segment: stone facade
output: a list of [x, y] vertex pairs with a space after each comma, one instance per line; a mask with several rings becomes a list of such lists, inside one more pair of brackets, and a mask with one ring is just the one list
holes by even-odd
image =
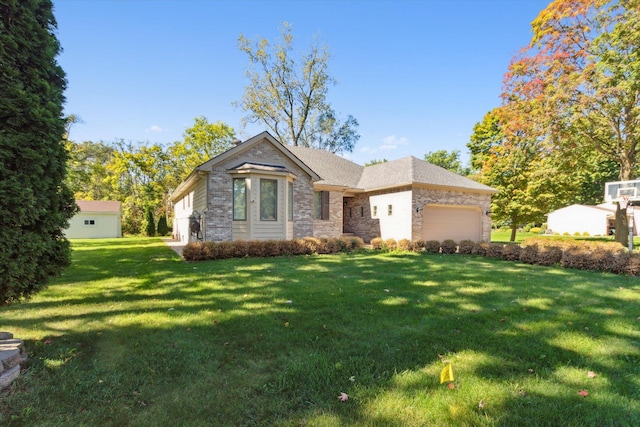
[[370, 242], [371, 239], [380, 236], [380, 227], [379, 220], [372, 217], [370, 203], [368, 195], [359, 194], [354, 197], [346, 197], [344, 205], [344, 233], [350, 233], [362, 238], [366, 242]]
[[343, 200], [342, 193], [338, 192], [329, 192], [329, 220], [320, 220], [314, 219], [313, 224], [313, 232], [312, 236], [322, 238], [340, 237], [343, 233]]
[[291, 161], [270, 143], [263, 141], [213, 167], [209, 175], [208, 198], [209, 202], [205, 217], [205, 223], [207, 240], [220, 242], [233, 240], [232, 226], [233, 218], [233, 179], [228, 170], [244, 162], [252, 162], [286, 166], [289, 171], [294, 173], [297, 177], [294, 183], [294, 204], [293, 215], [294, 221], [293, 234], [296, 239], [313, 235], [313, 184], [308, 174]]

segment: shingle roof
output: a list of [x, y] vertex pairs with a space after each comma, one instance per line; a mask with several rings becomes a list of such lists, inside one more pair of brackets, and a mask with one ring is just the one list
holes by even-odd
[[98, 201], [90, 200], [76, 200], [76, 203], [80, 209], [81, 212], [120, 212], [121, 202], [117, 201], [106, 201], [102, 200]]
[[412, 156], [396, 160], [365, 167], [361, 178], [357, 187], [366, 190], [372, 190], [378, 188], [383, 188], [401, 185], [416, 184], [423, 184], [487, 191], [496, 191], [492, 188]]
[[448, 170], [411, 156], [392, 161], [364, 167], [325, 150], [291, 146], [286, 146], [290, 151], [318, 174], [323, 179], [316, 184], [344, 186], [354, 189], [371, 190], [413, 184], [424, 184], [484, 191], [496, 191], [490, 187], [454, 173]]
[[319, 175], [322, 179], [315, 183], [319, 184], [341, 186], [346, 186], [352, 188], [356, 188], [362, 174], [364, 167], [325, 150], [302, 147], [290, 146], [286, 146], [294, 155]]

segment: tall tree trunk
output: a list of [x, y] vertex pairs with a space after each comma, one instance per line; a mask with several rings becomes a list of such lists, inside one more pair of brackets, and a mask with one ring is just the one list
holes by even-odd
[[514, 220], [511, 225], [511, 231], [510, 242], [514, 242], [515, 241], [517, 226], [517, 225]]
[[615, 241], [621, 243], [624, 247], [628, 247], [628, 242], [629, 226], [627, 216], [627, 209], [621, 209], [619, 204], [617, 204], [615, 219]]

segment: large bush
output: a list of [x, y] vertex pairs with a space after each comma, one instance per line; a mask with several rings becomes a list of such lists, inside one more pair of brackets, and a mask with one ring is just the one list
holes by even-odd
[[55, 59], [61, 48], [55, 35], [56, 26], [51, 0], [0, 1], [0, 239], [2, 246], [0, 253], [0, 304], [11, 303], [30, 296], [45, 287], [51, 278], [58, 275], [70, 262], [70, 245], [63, 235], [69, 220], [77, 210], [72, 193], [64, 182], [68, 155], [64, 147], [65, 121], [63, 114], [64, 91], [66, 86], [65, 75]]

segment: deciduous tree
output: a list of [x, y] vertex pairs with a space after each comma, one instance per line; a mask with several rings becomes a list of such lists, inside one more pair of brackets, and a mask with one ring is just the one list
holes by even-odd
[[281, 30], [282, 39], [280, 44], [271, 44], [265, 38], [253, 42], [242, 35], [239, 38], [239, 47], [249, 57], [250, 65], [246, 73], [249, 81], [241, 101], [236, 104], [249, 113], [243, 123], [262, 122], [283, 144], [320, 148], [336, 153], [352, 150], [359, 137], [356, 129], [359, 123], [350, 115], [344, 122], [339, 120], [327, 99], [328, 88], [336, 82], [328, 73], [329, 52], [326, 46], [320, 47], [316, 41], [307, 53], [303, 55], [298, 63], [293, 56], [293, 38], [290, 25], [285, 23]]
[[170, 189], [175, 189], [178, 184], [196, 167], [208, 160], [226, 151], [234, 146], [235, 132], [233, 128], [222, 122], [210, 123], [205, 116], [195, 117], [193, 126], [185, 130], [183, 134], [184, 141], [177, 141], [167, 148], [167, 156], [171, 172], [170, 181], [168, 185]]
[[[540, 13], [533, 23], [534, 36], [531, 45], [513, 60], [506, 77], [504, 100], [509, 103], [515, 100], [527, 100], [529, 107], [536, 110], [545, 136], [554, 145], [568, 154], [596, 150], [605, 158], [619, 164], [619, 180], [629, 180], [634, 178], [640, 146], [640, 2], [636, 0], [556, 0]], [[626, 245], [627, 237], [626, 210], [618, 206], [616, 240]]]
[[453, 172], [464, 176], [468, 175], [470, 172], [468, 168], [463, 167], [460, 158], [460, 150], [451, 150], [450, 152], [446, 150], [438, 150], [434, 152], [428, 152], [424, 157], [425, 161]]
[[66, 85], [65, 74], [55, 59], [61, 48], [55, 36], [56, 26], [51, 0], [9, 0], [0, 2], [0, 237], [3, 246], [0, 252], [0, 304], [18, 301], [40, 290], [70, 262], [70, 246], [64, 235], [64, 230], [77, 209], [71, 192], [64, 182], [67, 156], [64, 144], [65, 120], [62, 113], [63, 93]]

